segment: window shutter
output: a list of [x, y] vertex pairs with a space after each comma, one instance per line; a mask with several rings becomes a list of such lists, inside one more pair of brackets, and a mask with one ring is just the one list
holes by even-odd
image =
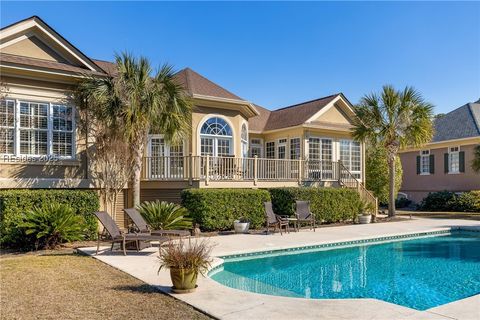
[[420, 156], [417, 156], [416, 159], [416, 164], [417, 174], [420, 174]]
[[465, 173], [465, 155], [464, 151], [460, 151], [459, 154], [459, 171], [463, 173], [464, 171]]
[[449, 154], [447, 153], [445, 153], [444, 156], [444, 172], [447, 173], [449, 172], [449, 164], [448, 162], [449, 158]]
[[430, 170], [430, 174], [434, 174], [434, 155], [430, 155], [429, 158]]

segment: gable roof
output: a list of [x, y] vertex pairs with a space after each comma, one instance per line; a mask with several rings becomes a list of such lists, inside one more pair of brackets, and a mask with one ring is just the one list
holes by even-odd
[[480, 136], [480, 100], [473, 103], [468, 103], [442, 116], [436, 118], [434, 122], [434, 135], [431, 142], [437, 142], [449, 140], [467, 138]]
[[185, 90], [192, 95], [199, 95], [206, 96], [229, 99], [244, 101], [246, 101], [241, 98], [206, 78], [189, 68], [185, 68], [175, 74], [175, 78], [184, 86]]
[[272, 130], [290, 127], [304, 124], [308, 120], [339, 96], [342, 95], [340, 92], [332, 95], [305, 102], [271, 111], [261, 107], [257, 106], [257, 109], [261, 115], [249, 119], [249, 126], [251, 130], [260, 131]]
[[67, 61], [53, 61], [20, 55], [14, 54], [8, 54], [3, 52], [1, 56], [1, 61], [13, 64], [17, 64], [55, 70], [82, 73], [100, 74], [105, 75], [105, 71], [91, 59], [68, 41], [40, 18], [37, 16], [33, 16], [4, 27], [0, 29], [1, 44], [8, 47], [11, 42], [22, 37], [32, 37], [38, 40], [36, 35], [40, 34], [53, 45], [61, 49], [74, 63], [67, 63]]

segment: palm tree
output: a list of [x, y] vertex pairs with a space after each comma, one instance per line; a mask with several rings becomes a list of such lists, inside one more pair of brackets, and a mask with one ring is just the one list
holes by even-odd
[[395, 216], [395, 194], [394, 190], [395, 176], [395, 160], [398, 155], [399, 151], [407, 146], [418, 147], [430, 141], [433, 134], [432, 116], [433, 118], [433, 107], [430, 103], [425, 102], [420, 93], [411, 87], [407, 87], [402, 91], [397, 91], [391, 85], [384, 86], [380, 94], [372, 93], [361, 98], [359, 105], [355, 107], [357, 118], [354, 122], [354, 127], [352, 130], [353, 136], [356, 140], [363, 141], [368, 141], [373, 145], [379, 145], [385, 148], [387, 155], [387, 160], [389, 171], [389, 200], [388, 211], [390, 217]]
[[99, 119], [110, 126], [121, 129], [125, 140], [130, 146], [130, 155], [132, 159], [132, 172], [131, 183], [133, 191], [133, 203], [136, 207], [140, 203], [140, 182], [142, 166], [142, 160], [147, 142], [149, 132], [163, 133], [166, 143], [179, 141], [187, 136], [190, 131], [191, 115], [191, 102], [183, 87], [175, 81], [173, 69], [170, 65], [164, 64], [154, 75], [148, 60], [144, 57], [136, 58], [129, 54], [124, 53], [115, 56], [117, 72], [112, 78], [87, 78], [79, 87], [83, 97], [89, 97], [89, 102], [100, 105], [102, 111], [98, 113]]

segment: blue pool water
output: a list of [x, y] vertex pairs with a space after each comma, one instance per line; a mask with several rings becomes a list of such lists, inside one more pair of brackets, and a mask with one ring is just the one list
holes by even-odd
[[279, 255], [246, 259], [226, 259], [222, 269], [212, 271], [211, 278], [222, 284], [234, 288], [264, 294], [318, 299], [357, 298], [374, 298], [420, 310], [424, 310], [480, 293], [480, 232], [455, 232], [447, 235], [376, 244], [368, 244], [346, 248], [285, 255]]

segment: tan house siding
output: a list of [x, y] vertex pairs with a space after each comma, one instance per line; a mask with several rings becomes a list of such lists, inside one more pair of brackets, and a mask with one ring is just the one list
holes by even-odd
[[[460, 192], [472, 190], [480, 190], [480, 175], [474, 172], [471, 166], [474, 154], [473, 151], [476, 144], [460, 145], [460, 150], [465, 152], [465, 173], [460, 173], [450, 174], [444, 172], [444, 154], [448, 152], [448, 146], [455, 146], [459, 146], [459, 143], [451, 142], [447, 145], [444, 144], [439, 148], [434, 145], [427, 146], [421, 150], [430, 150], [430, 154], [434, 155], [434, 173], [427, 175], [417, 174], [416, 159], [419, 154], [419, 150], [402, 153], [400, 154], [403, 170], [403, 179], [402, 186], [400, 191], [407, 194], [410, 199], [418, 203], [430, 192], [433, 192], [446, 190], [454, 192]], [[480, 143], [480, 138], [477, 142]]]

